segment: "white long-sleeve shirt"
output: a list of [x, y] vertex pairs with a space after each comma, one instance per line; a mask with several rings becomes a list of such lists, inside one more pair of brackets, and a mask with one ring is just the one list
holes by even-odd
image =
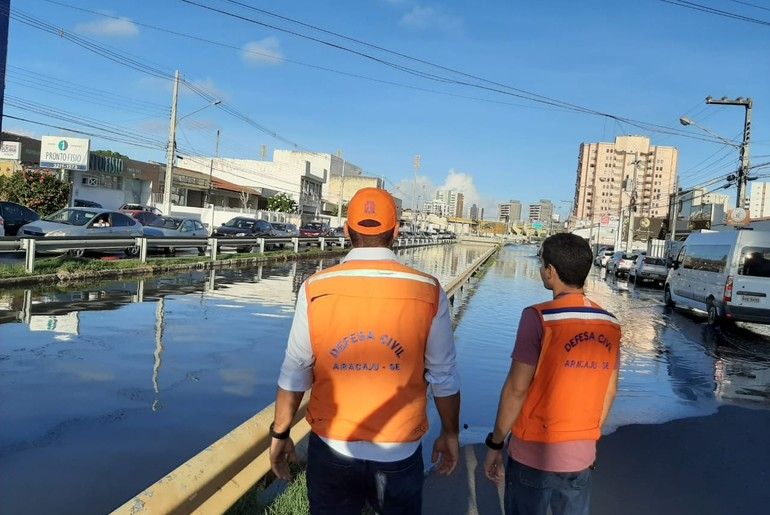
[[[432, 394], [436, 397], [446, 397], [459, 392], [459, 378], [456, 368], [456, 356], [448, 298], [444, 290], [440, 289], [438, 310], [433, 320], [426, 345], [425, 356], [425, 378], [430, 387]], [[303, 392], [311, 388], [313, 383], [313, 367], [315, 360], [310, 339], [305, 288], [304, 282], [299, 290], [292, 327], [289, 335], [287, 348], [277, 385], [286, 391]], [[402, 443], [379, 443], [364, 441], [345, 441], [323, 438], [326, 443], [336, 451], [344, 455], [355, 458], [376, 461], [397, 461], [412, 456], [421, 441]], [[397, 256], [388, 248], [355, 248], [346, 255], [342, 262], [357, 260], [390, 260], [397, 261]]]

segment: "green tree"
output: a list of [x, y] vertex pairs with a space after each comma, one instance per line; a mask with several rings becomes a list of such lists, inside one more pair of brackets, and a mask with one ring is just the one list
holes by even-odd
[[127, 156], [114, 151], [108, 150], [94, 150], [93, 154], [104, 157], [108, 157], [121, 158], [129, 159], [129, 157]]
[[285, 193], [280, 193], [267, 200], [267, 210], [288, 213], [297, 213], [297, 203], [290, 196]]
[[[347, 216], [348, 207], [348, 203], [343, 203], [342, 208], [342, 215], [340, 216]], [[335, 216], [338, 214], [338, 209], [336, 205], [333, 210], [332, 215]]]
[[0, 176], [0, 199], [15, 202], [26, 206], [36, 211], [42, 216], [50, 214], [66, 206], [69, 194], [69, 184], [56, 178], [53, 173], [37, 170], [26, 170], [22, 172], [16, 172], [9, 176]]

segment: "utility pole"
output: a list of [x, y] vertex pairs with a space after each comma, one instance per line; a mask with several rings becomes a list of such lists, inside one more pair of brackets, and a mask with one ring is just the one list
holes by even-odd
[[730, 99], [723, 97], [720, 99], [715, 99], [709, 96], [705, 100], [707, 104], [743, 106], [745, 110], [744, 128], [740, 154], [740, 166], [737, 177], [737, 182], [736, 207], [741, 208], [746, 208], [746, 192], [750, 169], [750, 147], [751, 125], [751, 113], [753, 106], [752, 98], [747, 98], [739, 97], [735, 99]]
[[340, 184], [338, 200], [337, 227], [341, 227], [341, 220], [343, 204], [343, 198], [345, 175], [345, 163], [343, 151], [338, 149], [337, 153], [337, 157], [342, 158], [342, 167]]
[[679, 191], [678, 184], [675, 184], [674, 193], [670, 196], [669, 201], [671, 202], [670, 209], [671, 214], [669, 224], [670, 231], [670, 235], [669, 240], [673, 242], [675, 239], [676, 226], [678, 217], [678, 195]]
[[413, 195], [413, 201], [412, 224], [412, 233], [414, 233], [416, 229], [415, 224], [416, 220], [417, 206], [417, 202], [416, 189], [418, 173], [419, 169], [421, 165], [421, 157], [419, 154], [415, 155], [413, 163], [414, 172]]
[[626, 252], [631, 252], [633, 243], [633, 235], [634, 213], [636, 210], [636, 191], [637, 175], [638, 165], [642, 163], [638, 158], [638, 153], [634, 153], [634, 160], [632, 164], [634, 168], [633, 177], [630, 186], [631, 193], [630, 194], [628, 221], [628, 227], [626, 247]]
[[169, 128], [169, 132], [165, 178], [164, 182], [163, 213], [167, 216], [171, 216], [171, 204], [172, 178], [175, 154], [176, 143], [175, 139], [177, 119], [177, 108], [179, 81], [180, 77], [178, 69], [175, 74], [172, 97], [171, 114]]
[[10, 0], [0, 0], [0, 132], [2, 129], [2, 121], [4, 98], [7, 53], [8, 45], [9, 24], [10, 10]]
[[211, 204], [212, 189], [213, 171], [213, 167], [214, 159], [219, 157], [220, 132], [219, 128], [216, 133], [216, 137], [215, 156], [210, 159], [210, 164], [209, 186], [206, 200], [206, 204]]

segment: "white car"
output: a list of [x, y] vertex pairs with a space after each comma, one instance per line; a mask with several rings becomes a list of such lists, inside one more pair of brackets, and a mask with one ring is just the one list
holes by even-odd
[[703, 231], [690, 234], [671, 265], [664, 289], [664, 302], [671, 307], [679, 306], [704, 311], [708, 314], [708, 322], [713, 325], [722, 320], [752, 322], [770, 324], [770, 232], [747, 229], [729, 229], [722, 231]]
[[612, 257], [615, 251], [611, 250], [601, 250], [598, 254], [594, 261], [594, 264], [602, 268], [606, 268], [608, 262]]
[[622, 275], [627, 276], [636, 258], [635, 254], [624, 252], [626, 251], [615, 251], [612, 256], [608, 261], [606, 265], [606, 277], [611, 276], [618, 277]]

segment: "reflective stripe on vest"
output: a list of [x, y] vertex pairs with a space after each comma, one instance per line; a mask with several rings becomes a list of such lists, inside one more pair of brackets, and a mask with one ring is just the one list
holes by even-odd
[[542, 348], [534, 377], [519, 416], [512, 426], [512, 433], [520, 440], [549, 443], [578, 440], [598, 440], [601, 433], [600, 422], [609, 381], [618, 361], [621, 333], [619, 323], [613, 315], [579, 294], [569, 294], [545, 303], [533, 306], [540, 315], [543, 326], [543, 337]]
[[313, 431], [323, 437], [337, 440], [398, 443], [419, 440], [427, 430], [426, 403], [426, 382], [424, 378], [424, 360], [425, 348], [432, 323], [438, 308], [439, 282], [434, 278], [394, 261], [349, 261], [313, 275], [306, 283], [310, 337], [314, 358], [314, 381], [306, 417]]

